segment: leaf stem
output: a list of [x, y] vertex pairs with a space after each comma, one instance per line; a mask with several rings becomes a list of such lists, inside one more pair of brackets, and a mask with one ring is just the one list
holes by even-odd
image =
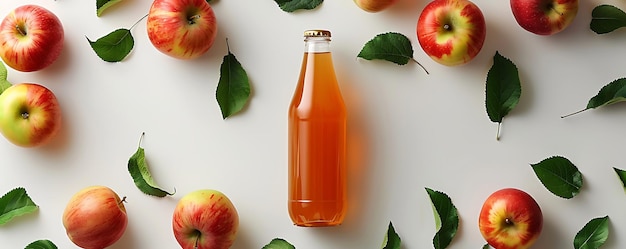
[[141, 147], [142, 142], [145, 135], [145, 132], [142, 132], [142, 133], [139, 140], [138, 147]]
[[586, 108], [581, 110], [580, 110], [573, 113], [568, 114], [563, 116], [561, 116], [561, 118], [565, 118], [581, 113], [589, 109], [590, 108]]
[[497, 128], [496, 141], [499, 141], [500, 140], [500, 136], [501, 132], [500, 133], [501, 127], [501, 122], [498, 122]]
[[426, 73], [427, 74], [429, 74], [428, 70], [419, 62], [417, 60], [413, 58], [411, 58], [411, 60], [418, 64]]
[[129, 29], [130, 30], [131, 30], [141, 21], [146, 18], [149, 14], [145, 14], [145, 15], [135, 22]]

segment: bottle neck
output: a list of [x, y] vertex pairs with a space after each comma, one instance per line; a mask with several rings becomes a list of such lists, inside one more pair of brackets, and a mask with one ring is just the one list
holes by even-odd
[[319, 53], [330, 52], [330, 37], [306, 37], [304, 41], [305, 41], [305, 52], [308, 53]]

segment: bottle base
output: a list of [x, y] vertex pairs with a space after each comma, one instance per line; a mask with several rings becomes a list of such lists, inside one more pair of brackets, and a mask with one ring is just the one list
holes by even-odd
[[345, 206], [343, 202], [339, 201], [318, 201], [298, 200], [290, 202], [289, 211], [291, 219], [296, 226], [307, 227], [318, 227], [337, 226], [342, 224], [345, 210]]

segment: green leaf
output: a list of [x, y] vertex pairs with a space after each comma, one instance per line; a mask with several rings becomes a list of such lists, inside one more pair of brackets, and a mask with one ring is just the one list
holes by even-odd
[[357, 57], [369, 60], [384, 60], [395, 63], [399, 65], [404, 65], [413, 59], [413, 55], [414, 51], [410, 41], [405, 35], [393, 32], [389, 32], [387, 33], [379, 34], [377, 35], [366, 43], [359, 53]]
[[135, 184], [139, 190], [148, 195], [160, 197], [164, 197], [167, 195], [172, 195], [175, 193], [170, 193], [163, 190], [158, 187], [154, 181], [149, 170], [148, 165], [145, 158], [145, 151], [141, 146], [141, 142], [145, 133], [142, 133], [137, 151], [131, 156], [128, 162], [128, 170], [130, 174], [133, 179]]
[[396, 232], [391, 221], [390, 220], [388, 227], [387, 233], [385, 235], [382, 246], [382, 249], [400, 249], [401, 247], [401, 239], [397, 233]]
[[609, 234], [609, 219], [608, 215], [603, 217], [595, 218], [589, 221], [576, 235], [573, 243], [575, 249], [596, 249], [601, 247], [605, 243], [608, 238]]
[[281, 238], [274, 238], [269, 244], [265, 245], [262, 249], [295, 249], [295, 247], [291, 244], [285, 240]]
[[311, 10], [316, 8], [324, 1], [322, 0], [274, 0], [283, 11], [288, 12], [293, 12], [297, 10], [303, 9], [304, 10]]
[[429, 74], [422, 64], [415, 60], [413, 56], [414, 51], [410, 41], [405, 35], [393, 32], [389, 32], [380, 34], [379, 34], [365, 44], [357, 56], [357, 58], [362, 58], [368, 60], [385, 60], [400, 65], [406, 65], [411, 60], [418, 64], [427, 74]]
[[12, 84], [7, 80], [8, 74], [7, 68], [6, 67], [3, 62], [0, 61], [0, 95], [5, 90], [12, 86]]
[[96, 0], [96, 13], [99, 18], [105, 10], [114, 5], [122, 1], [123, 0]]
[[13, 189], [0, 198], [0, 225], [6, 224], [9, 221], [15, 217], [34, 212], [34, 211], [38, 210], [38, 207], [32, 200], [28, 195], [25, 189], [21, 187]]
[[621, 169], [615, 168], [615, 167], [613, 168], [617, 175], [620, 180], [621, 180], [624, 191], [626, 191], [626, 171]]
[[243, 109], [243, 108], [247, 102], [250, 95], [250, 88], [248, 76], [245, 70], [236, 58], [228, 48], [228, 54], [223, 59], [220, 70], [220, 77], [216, 92], [216, 98], [221, 109], [223, 119], [227, 118]]
[[132, 50], [134, 46], [134, 39], [129, 29], [120, 28], [98, 39], [94, 42], [87, 38], [87, 39], [95, 53], [103, 60], [107, 62], [119, 62], [123, 60]]
[[554, 157], [547, 158], [536, 164], [531, 164], [532, 167], [535, 173], [541, 182], [549, 191], [558, 196], [567, 199], [572, 198], [578, 194], [583, 184], [583, 178], [581, 173], [575, 165], [569, 160], [561, 156], [552, 156]]
[[482, 249], [489, 249], [492, 247], [488, 244], [484, 244], [486, 245], [483, 245]]
[[39, 240], [35, 241], [26, 246], [25, 249], [57, 249], [57, 247], [52, 241], [48, 240]]
[[500, 126], [504, 117], [518, 104], [521, 94], [521, 85], [517, 67], [516, 65], [507, 58], [503, 57], [497, 50], [493, 58], [493, 64], [487, 75], [486, 84], [486, 98], [485, 102], [487, 114], [492, 122], [498, 123], [498, 129], [496, 139], [499, 140], [500, 134]]
[[433, 244], [435, 249], [442, 249], [447, 247], [455, 236], [458, 229], [459, 219], [457, 210], [448, 196], [444, 193], [427, 188], [425, 188], [430, 197], [433, 208], [435, 219], [436, 227], [438, 230], [433, 239]]
[[582, 112], [590, 109], [594, 109], [605, 106], [624, 101], [626, 100], [626, 78], [621, 78], [616, 80], [615, 80], [601, 88], [597, 95], [596, 95], [589, 100], [587, 105], [585, 109], [567, 115], [560, 117], [563, 118], [568, 117]]
[[598, 34], [602, 34], [609, 33], [619, 28], [626, 26], [626, 13], [620, 9], [614, 6], [604, 4], [596, 7], [592, 10], [592, 18], [590, 24], [590, 29]]

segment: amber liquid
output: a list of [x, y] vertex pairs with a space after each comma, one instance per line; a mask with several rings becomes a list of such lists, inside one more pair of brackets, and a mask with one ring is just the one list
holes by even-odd
[[338, 86], [330, 52], [315, 53], [311, 52], [304, 54], [300, 76], [289, 110], [289, 213], [292, 220], [297, 226], [328, 226], [339, 225], [343, 221], [346, 210], [346, 167], [345, 163], [346, 139], [346, 109]]

